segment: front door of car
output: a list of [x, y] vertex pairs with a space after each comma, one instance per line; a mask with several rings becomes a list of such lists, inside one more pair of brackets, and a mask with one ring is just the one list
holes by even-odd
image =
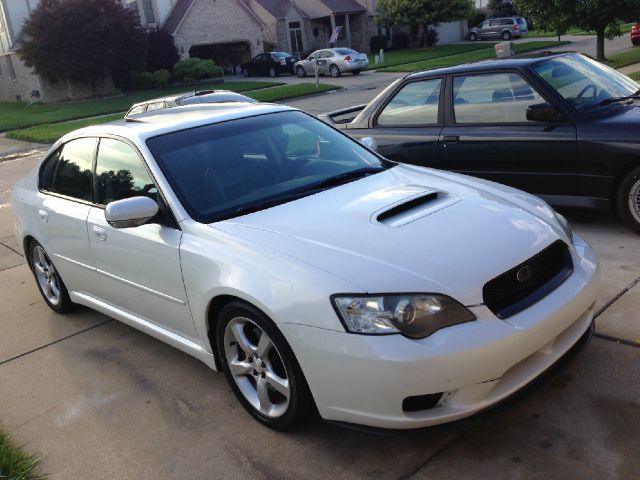
[[136, 196], [148, 196], [163, 204], [160, 194], [139, 153], [129, 144], [115, 138], [102, 138], [99, 143], [94, 177], [96, 206], [91, 208], [87, 219], [89, 239], [101, 285], [101, 299], [106, 302], [191, 340], [198, 339], [189, 309], [181, 272], [179, 249], [182, 233], [177, 226], [168, 221], [168, 212], [162, 213], [140, 227], [115, 229], [106, 222], [104, 208], [110, 202]]
[[412, 81], [402, 85], [370, 120], [370, 128], [361, 130], [355, 129], [347, 129], [349, 134], [357, 138], [371, 136], [377, 141], [379, 153], [390, 159], [404, 163], [436, 168], [440, 167], [438, 144], [443, 119], [440, 107], [441, 103], [444, 82], [440, 77], [424, 80]]
[[317, 59], [316, 63], [319, 69], [319, 74], [329, 74], [329, 68], [332, 55], [332, 52], [328, 51], [321, 51], [315, 55]]
[[40, 172], [37, 212], [33, 212], [37, 219], [37, 226], [34, 234], [43, 246], [67, 287], [72, 292], [92, 293], [96, 285], [93, 259], [88, 238], [86, 221], [92, 204], [92, 168], [97, 138], [79, 138], [66, 143], [46, 159]]
[[440, 138], [440, 158], [445, 169], [488, 179], [536, 194], [547, 195], [572, 195], [577, 193], [576, 127], [570, 122], [549, 124], [527, 120], [526, 113], [528, 105], [540, 104], [546, 101], [518, 72], [497, 72], [453, 76], [451, 94], [447, 100], [450, 108], [449, 121], [442, 130]]

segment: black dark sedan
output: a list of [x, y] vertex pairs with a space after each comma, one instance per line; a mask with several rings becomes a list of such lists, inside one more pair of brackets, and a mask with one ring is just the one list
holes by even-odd
[[607, 209], [616, 209], [620, 215], [635, 231], [640, 232], [640, 85], [616, 71], [579, 54], [572, 53], [532, 58], [515, 58], [477, 63], [410, 74], [394, 82], [369, 104], [333, 112], [322, 117], [356, 138], [373, 137], [381, 154], [393, 160], [468, 174], [506, 184], [538, 195], [555, 206]]
[[242, 72], [245, 77], [250, 76], [266, 76], [275, 77], [283, 73], [290, 74], [294, 74], [294, 65], [300, 58], [287, 52], [267, 52], [255, 56], [250, 62], [246, 63], [242, 66]]

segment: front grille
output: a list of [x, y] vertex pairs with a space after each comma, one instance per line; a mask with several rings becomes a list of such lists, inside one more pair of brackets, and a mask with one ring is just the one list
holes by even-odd
[[483, 296], [485, 304], [497, 317], [504, 319], [514, 315], [540, 300], [554, 290], [568, 278], [573, 271], [573, 265], [569, 249], [565, 243], [558, 240], [533, 257], [486, 283], [483, 288]]

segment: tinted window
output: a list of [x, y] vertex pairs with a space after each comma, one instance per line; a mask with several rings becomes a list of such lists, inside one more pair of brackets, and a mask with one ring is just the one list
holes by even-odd
[[[300, 112], [279, 112], [178, 131], [149, 139], [147, 144], [186, 209], [195, 220], [206, 223], [245, 214], [304, 196], [385, 169], [388, 165], [356, 142], [318, 120]], [[325, 181], [341, 174], [349, 174], [347, 178], [339, 177], [334, 185]]]
[[514, 23], [513, 19], [504, 19], [506, 20], [502, 20], [502, 25], [513, 25]]
[[456, 123], [516, 123], [527, 122], [526, 111], [529, 105], [545, 102], [543, 98], [531, 88], [523, 78], [514, 73], [498, 73], [484, 75], [462, 76], [454, 78], [454, 109]]
[[526, 22], [524, 18], [523, 18], [520, 17], [516, 19], [518, 24], [521, 25], [526, 25]]
[[377, 123], [381, 126], [394, 126], [421, 125], [436, 124], [438, 120], [438, 110], [441, 81], [440, 79], [429, 80], [409, 83], [402, 88], [387, 105], [377, 119]]
[[144, 113], [146, 109], [146, 105], [141, 105], [131, 108], [131, 110], [126, 114], [129, 115], [133, 115], [137, 114]]
[[43, 190], [50, 190], [52, 182], [60, 152], [60, 148], [45, 160], [40, 170], [39, 181], [39, 188]]
[[56, 167], [50, 191], [83, 200], [92, 201], [92, 165], [96, 142], [96, 138], [81, 138], [67, 143], [62, 147]]
[[149, 103], [147, 106], [147, 111], [151, 111], [158, 110], [166, 108], [166, 105], [164, 101], [160, 101], [162, 102], [157, 102]]
[[105, 138], [100, 140], [96, 165], [96, 203], [105, 205], [113, 201], [131, 197], [144, 195], [156, 199], [157, 191], [150, 176], [144, 167], [142, 161], [135, 150], [126, 143], [112, 139]]

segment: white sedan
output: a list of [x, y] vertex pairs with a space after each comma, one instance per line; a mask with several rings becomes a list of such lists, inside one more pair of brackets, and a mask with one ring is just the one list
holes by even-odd
[[590, 338], [598, 281], [598, 262], [594, 251], [543, 201], [517, 190], [455, 174], [390, 162], [319, 120], [289, 107], [260, 104], [228, 104], [168, 109], [131, 121], [90, 127], [66, 135], [52, 147], [38, 167], [14, 188], [15, 231], [46, 303], [60, 314], [81, 303], [171, 344], [225, 374], [239, 400], [256, 419], [273, 428], [288, 429], [316, 409], [325, 420], [388, 429], [413, 429], [452, 421], [475, 414], [507, 398], [580, 349]]

